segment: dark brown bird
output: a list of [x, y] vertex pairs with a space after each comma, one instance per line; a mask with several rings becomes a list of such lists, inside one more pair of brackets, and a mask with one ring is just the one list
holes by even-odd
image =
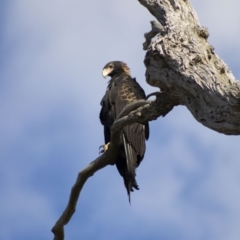
[[[105, 65], [102, 72], [104, 77], [110, 76], [111, 77], [105, 94], [101, 101], [100, 121], [104, 127], [105, 147], [111, 140], [111, 136], [110, 129], [114, 121], [118, 115], [126, 105], [137, 100], [145, 99], [145, 92], [137, 82], [134, 77], [133, 79], [130, 74], [130, 70], [125, 63], [118, 61], [113, 61]], [[143, 159], [146, 147], [145, 142], [149, 137], [149, 127], [148, 123], [144, 125], [139, 123], [134, 123], [125, 127], [124, 126], [121, 136], [121, 143], [116, 161], [117, 168], [121, 176], [123, 177], [125, 186], [130, 200], [130, 192], [135, 189], [139, 189], [136, 179], [136, 172], [135, 170], [139, 165]]]

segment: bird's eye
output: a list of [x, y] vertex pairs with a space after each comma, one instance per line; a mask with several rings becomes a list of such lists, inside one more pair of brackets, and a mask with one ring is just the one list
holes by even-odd
[[110, 63], [109, 68], [111, 68], [112, 70], [113, 66], [112, 63], [111, 65]]

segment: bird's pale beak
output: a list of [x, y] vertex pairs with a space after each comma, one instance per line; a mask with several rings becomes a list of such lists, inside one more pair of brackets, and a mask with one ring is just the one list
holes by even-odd
[[104, 68], [102, 72], [103, 77], [106, 78], [108, 76], [111, 71], [112, 70], [108, 68]]

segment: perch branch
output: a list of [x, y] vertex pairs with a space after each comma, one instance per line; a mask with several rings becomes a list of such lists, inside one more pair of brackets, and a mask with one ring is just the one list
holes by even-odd
[[[158, 87], [163, 91], [156, 95], [156, 100], [152, 101], [143, 101], [134, 103], [124, 109], [114, 123], [111, 129], [111, 143], [107, 152], [97, 158], [78, 174], [77, 180], [71, 190], [68, 203], [66, 208], [52, 229], [54, 236], [54, 240], [64, 240], [64, 227], [70, 220], [75, 211], [77, 202], [83, 187], [88, 178], [92, 176], [98, 170], [110, 164], [114, 164], [118, 150], [121, 129], [128, 124], [135, 122], [145, 123], [148, 121], [154, 120], [161, 116], [165, 116], [175, 106], [179, 104], [185, 105], [191, 112], [197, 121], [214, 130], [227, 134], [240, 134], [240, 84], [234, 77], [224, 62], [214, 53], [214, 49], [207, 41], [209, 34], [206, 28], [200, 26], [197, 16], [188, 0], [139, 0], [139, 2], [147, 8], [157, 19], [160, 23], [151, 22], [152, 28], [150, 32], [145, 34], [146, 41], [143, 46], [145, 50], [148, 48], [145, 59], [146, 73], [146, 81], [153, 86]], [[158, 33], [160, 33], [152, 44], [148, 47], [151, 41]]]
[[121, 129], [125, 126], [134, 122], [140, 122], [144, 123], [150, 120], [153, 120], [162, 115], [163, 116], [165, 115], [177, 104], [174, 98], [167, 94], [163, 93], [156, 97], [156, 101], [144, 101], [146, 100], [137, 101], [126, 106], [123, 110], [119, 115], [113, 125], [111, 129], [111, 143], [107, 152], [106, 152], [93, 161], [84, 169], [79, 173], [75, 183], [72, 188], [70, 194], [68, 203], [66, 208], [60, 217], [57, 221], [51, 231], [54, 233], [54, 240], [64, 240], [64, 227], [70, 220], [76, 209], [76, 205], [83, 187], [88, 178], [94, 175], [94, 173], [108, 165], [114, 165], [116, 157], [118, 152]]
[[[170, 105], [169, 101], [171, 98], [168, 94], [163, 93], [156, 97], [156, 101], [137, 101], [126, 106], [120, 114], [112, 126], [111, 131], [111, 143], [107, 152], [106, 152], [100, 156], [92, 162], [84, 169], [79, 173], [75, 183], [72, 188], [67, 206], [63, 213], [57, 221], [51, 231], [54, 233], [54, 240], [64, 240], [64, 227], [70, 220], [76, 209], [77, 202], [83, 187], [88, 178], [92, 176], [97, 171], [102, 168], [106, 167], [107, 165], [114, 164], [118, 151], [120, 140], [120, 134], [123, 127], [134, 122], [145, 122], [151, 120], [153, 120], [162, 115], [165, 115], [176, 105], [175, 98], [172, 98], [174, 100]], [[166, 101], [165, 103], [161, 101]]]

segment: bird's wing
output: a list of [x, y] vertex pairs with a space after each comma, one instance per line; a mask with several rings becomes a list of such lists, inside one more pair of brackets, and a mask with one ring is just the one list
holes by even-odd
[[[143, 90], [137, 82], [129, 76], [125, 76], [125, 78], [120, 81], [114, 86], [116, 93], [113, 94], [115, 97], [114, 103], [116, 116], [119, 114], [126, 105], [137, 100], [144, 99], [145, 99], [145, 94]], [[143, 158], [144, 157], [145, 149], [145, 140], [148, 136], [147, 137], [145, 133], [149, 134], [148, 124], [144, 125], [139, 123], [134, 123], [125, 127], [124, 127], [123, 131], [126, 137], [127, 142], [133, 149], [137, 158], [135, 161], [135, 167], [137, 167]]]

